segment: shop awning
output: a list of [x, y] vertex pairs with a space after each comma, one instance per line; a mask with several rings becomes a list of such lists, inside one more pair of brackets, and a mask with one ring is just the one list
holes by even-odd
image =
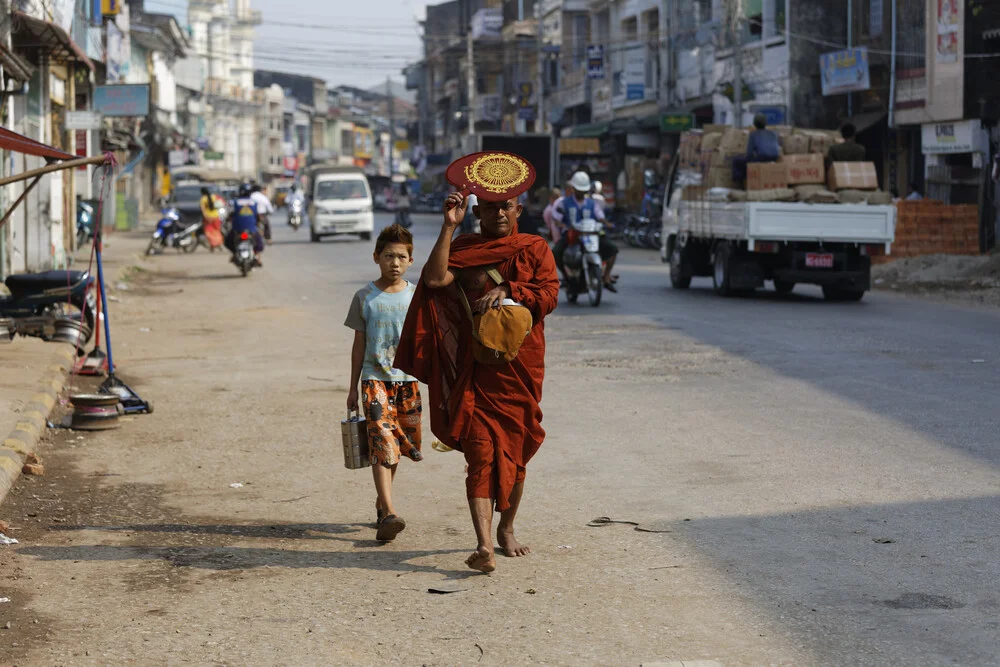
[[78, 159], [77, 155], [72, 155], [4, 128], [0, 127], [0, 149], [31, 155], [57, 161]]
[[591, 138], [600, 137], [608, 133], [611, 126], [611, 122], [605, 122], [601, 123], [594, 123], [583, 125], [579, 125], [572, 128], [569, 137]]
[[877, 111], [858, 114], [851, 117], [844, 123], [849, 122], [855, 126], [856, 133], [860, 134], [871, 128], [879, 123], [888, 116], [886, 111]]
[[0, 42], [0, 64], [2, 64], [6, 73], [14, 79], [21, 82], [26, 82], [31, 79], [34, 69], [32, 65], [11, 51]]
[[36, 18], [22, 11], [13, 11], [15, 41], [18, 48], [33, 48], [44, 49], [50, 56], [67, 61], [75, 60], [84, 64], [92, 71], [96, 68], [83, 51], [70, 37], [66, 31], [51, 22]]

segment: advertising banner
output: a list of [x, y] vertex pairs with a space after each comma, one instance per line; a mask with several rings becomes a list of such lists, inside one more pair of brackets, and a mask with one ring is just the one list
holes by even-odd
[[826, 96], [863, 91], [870, 89], [870, 80], [868, 51], [866, 47], [859, 47], [820, 55], [820, 65], [822, 89], [822, 94]]

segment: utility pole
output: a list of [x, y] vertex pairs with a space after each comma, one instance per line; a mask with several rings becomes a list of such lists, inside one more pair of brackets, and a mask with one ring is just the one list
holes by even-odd
[[734, 94], [734, 127], [738, 129], [742, 128], [743, 110], [742, 87], [742, 42], [743, 38], [741, 21], [741, 0], [736, 0], [732, 4], [734, 11], [731, 24], [731, 28], [734, 40]]
[[536, 131], [540, 133], [545, 133], [545, 103], [544, 99], [545, 91], [545, 69], [544, 34], [544, 23], [542, 13], [542, 2], [535, 2], [535, 9], [537, 24], [538, 56], [538, 78], [536, 95], [537, 97], [537, 110]]
[[468, 103], [467, 120], [467, 132], [470, 137], [475, 134], [475, 115], [474, 111], [475, 103], [475, 77], [474, 50], [474, 41], [471, 23], [467, 30], [467, 99]]
[[391, 82], [389, 76], [387, 76], [386, 85], [386, 89], [388, 108], [390, 136], [388, 151], [388, 174], [391, 178], [394, 172], [393, 165], [393, 158], [395, 138], [394, 105], [394, 99], [391, 90]]
[[[849, 51], [852, 47], [853, 29], [853, 0], [847, 0], [847, 47]], [[847, 95], [847, 113], [848, 117], [853, 116], [853, 95], [849, 92]]]

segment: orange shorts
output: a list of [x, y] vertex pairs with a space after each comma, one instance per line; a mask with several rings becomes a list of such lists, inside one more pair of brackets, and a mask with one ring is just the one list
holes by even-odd
[[421, 446], [422, 416], [422, 402], [417, 382], [386, 382], [375, 380], [364, 380], [362, 384], [363, 406], [368, 427], [370, 458], [373, 465], [391, 466], [397, 464], [401, 455], [409, 456], [412, 451], [420, 452]]

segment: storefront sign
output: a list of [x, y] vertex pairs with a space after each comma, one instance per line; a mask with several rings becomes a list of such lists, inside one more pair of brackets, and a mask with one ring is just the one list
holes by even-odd
[[495, 8], [485, 8], [478, 11], [472, 16], [471, 24], [471, 28], [473, 39], [477, 40], [482, 39], [499, 39], [503, 28], [503, 12], [502, 8], [497, 7]]
[[531, 122], [535, 119], [536, 115], [533, 98], [533, 83], [529, 81], [524, 81], [518, 84], [517, 118]]
[[286, 172], [296, 172], [298, 168], [298, 158], [294, 156], [285, 156], [283, 159], [283, 165]]
[[117, 15], [121, 10], [123, 4], [123, 0], [101, 0], [101, 13], [105, 16], [110, 16]]
[[218, 151], [205, 151], [203, 155], [205, 160], [224, 160], [224, 152]]
[[105, 116], [116, 117], [141, 117], [149, 115], [150, 105], [150, 88], [148, 84], [137, 84], [133, 85], [116, 85], [96, 86], [94, 90], [94, 98], [93, 105], [94, 109]]
[[168, 154], [168, 165], [171, 167], [176, 167], [181, 166], [187, 163], [188, 154], [187, 150], [171, 150]]
[[967, 153], [976, 152], [975, 140], [981, 126], [981, 120], [969, 120], [966, 121], [926, 124], [922, 126], [922, 146], [924, 154]]
[[666, 133], [683, 132], [693, 128], [693, 116], [688, 113], [675, 113], [673, 114], [662, 114], [660, 118], [660, 125], [661, 132]]
[[[87, 132], [84, 130], [76, 130], [74, 134], [75, 138], [75, 154], [79, 157], [87, 157], [88, 149]], [[83, 165], [77, 168], [77, 171], [87, 171], [87, 166]]]
[[764, 115], [767, 125], [785, 125], [787, 114], [785, 105], [751, 105], [750, 112], [754, 114], [760, 113]]
[[820, 55], [820, 67], [822, 87], [822, 94], [825, 96], [869, 90], [870, 86], [869, 64], [867, 47], [860, 47]]
[[594, 85], [592, 92], [592, 100], [591, 104], [592, 114], [592, 121], [599, 122], [611, 119], [613, 115], [612, 90], [610, 84]]
[[957, 63], [959, 54], [959, 35], [960, 9], [961, 0], [937, 0], [936, 25], [936, 63], [941, 64]]
[[587, 75], [589, 79], [597, 80], [601, 80], [605, 78], [604, 60], [604, 49], [603, 45], [592, 45], [587, 47]]
[[84, 111], [70, 111], [66, 113], [65, 124], [67, 130], [99, 130], [102, 126], [102, 117], [98, 112], [82, 110]]
[[626, 51], [625, 58], [624, 80], [625, 88], [625, 97], [627, 101], [642, 101], [645, 97], [645, 88], [646, 66], [645, 50], [642, 48], [637, 48]]

